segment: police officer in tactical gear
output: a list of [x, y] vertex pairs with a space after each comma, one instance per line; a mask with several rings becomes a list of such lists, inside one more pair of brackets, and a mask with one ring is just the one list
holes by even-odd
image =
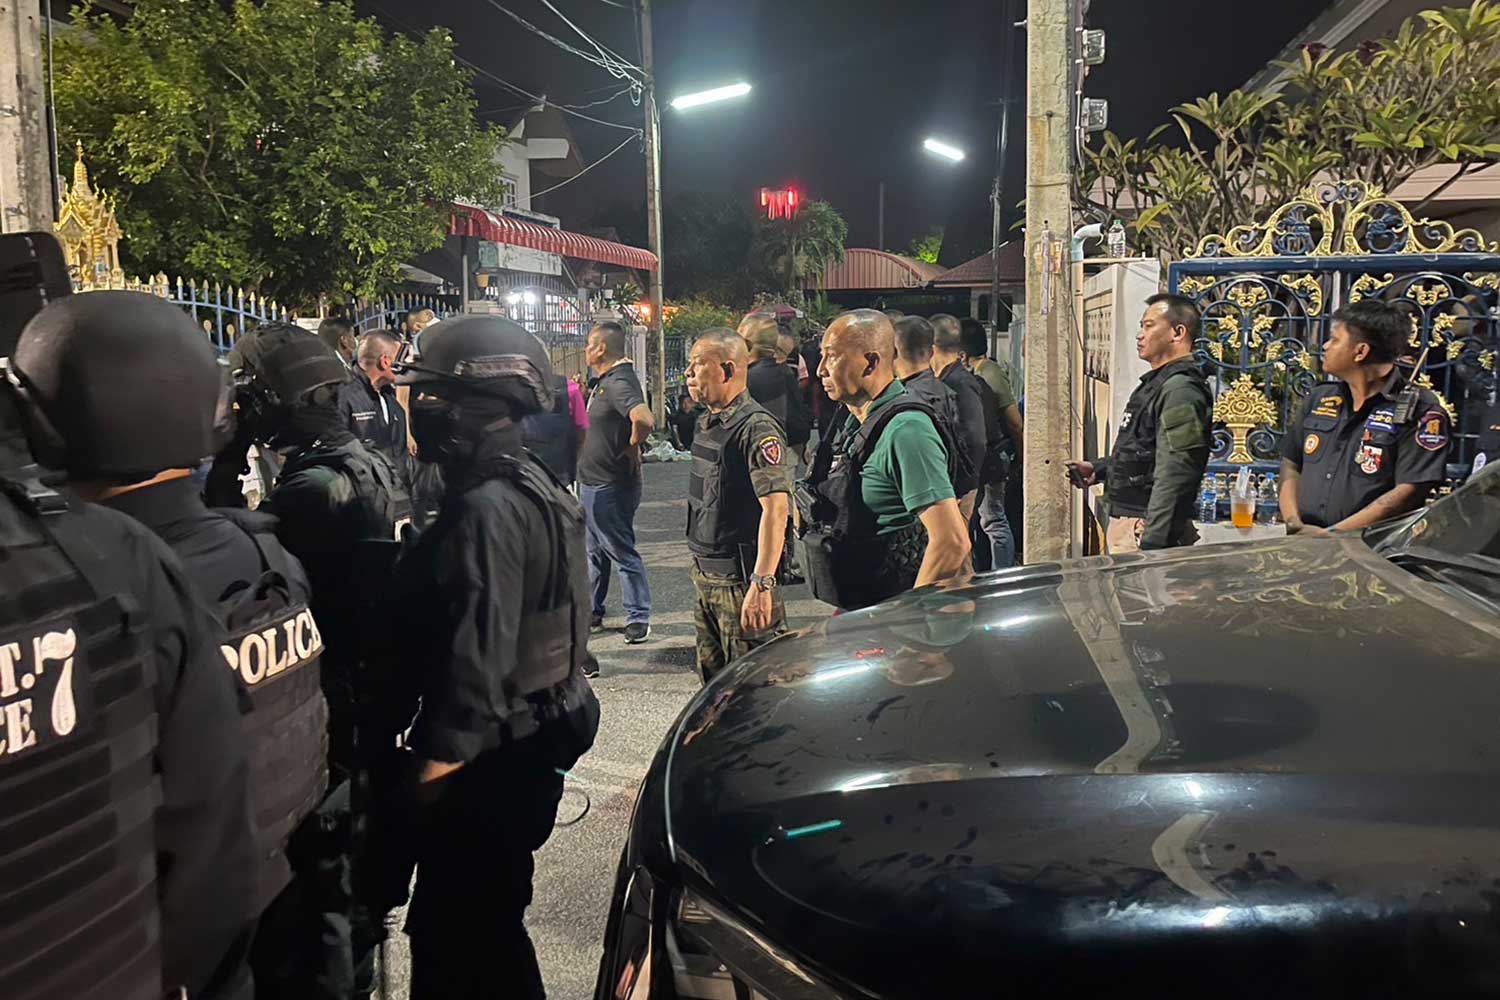
[[[75, 297], [54, 307], [48, 351], [58, 362], [64, 396], [103, 372], [89, 370], [107, 362], [109, 378], [138, 389], [105, 411], [77, 410], [59, 430], [70, 449], [126, 448], [142, 479], [132, 483], [102, 472], [72, 486], [75, 491], [132, 517], [159, 535], [179, 557], [198, 594], [225, 626], [229, 636], [219, 649], [251, 708], [243, 720], [249, 746], [259, 865], [256, 912], [264, 915], [255, 936], [256, 989], [261, 996], [313, 995], [309, 972], [297, 960], [317, 931], [298, 905], [308, 886], [292, 890], [286, 843], [320, 803], [326, 790], [327, 709], [319, 682], [320, 635], [309, 608], [309, 585], [300, 563], [280, 546], [270, 516], [238, 509], [223, 511], [205, 508], [189, 468], [216, 450], [229, 428], [228, 384], [203, 333], [183, 311], [152, 295], [113, 291]], [[305, 882], [314, 875], [304, 867], [298, 874]]]
[[266, 324], [241, 339], [237, 347], [241, 367], [235, 373], [237, 415], [250, 426], [255, 441], [281, 450], [285, 457], [280, 476], [261, 508], [277, 518], [277, 538], [303, 563], [312, 585], [312, 608], [324, 645], [321, 661], [322, 686], [328, 702], [330, 795], [320, 808], [320, 839], [306, 848], [311, 861], [326, 872], [317, 906], [325, 926], [320, 979], [331, 991], [365, 993], [373, 988], [373, 955], [381, 932], [356, 904], [349, 888], [361, 817], [366, 807], [365, 765], [358, 737], [358, 719], [371, 697], [363, 676], [374, 608], [390, 577], [401, 535], [412, 514], [399, 472], [381, 452], [365, 448], [348, 430], [339, 412], [339, 395], [349, 376], [344, 364], [321, 339], [289, 324]]
[[411, 722], [407, 736], [419, 822], [417, 881], [406, 927], [413, 943], [412, 998], [543, 997], [542, 976], [522, 918], [532, 896], [533, 855], [553, 830], [562, 790], [562, 774], [591, 746], [598, 726], [598, 704], [586, 678], [590, 606], [582, 510], [541, 461], [523, 448], [520, 419], [551, 408], [552, 371], [546, 350], [534, 336], [507, 318], [472, 315], [447, 320], [425, 331], [420, 361], [403, 369], [400, 379], [411, 386], [412, 425], [422, 460], [443, 465], [448, 492], [438, 517], [399, 562], [393, 600], [411, 610], [411, 624], [397, 638], [399, 672], [391, 694], [391, 716]]
[[967, 525], [959, 510], [953, 488], [955, 447], [929, 407], [906, 392], [894, 373], [894, 330], [888, 317], [876, 310], [860, 309], [839, 316], [825, 332], [818, 374], [831, 400], [844, 405], [851, 417], [819, 450], [806, 481], [798, 486], [797, 498], [807, 555], [807, 576], [816, 597], [845, 609], [864, 608], [916, 587], [952, 579], [967, 571], [970, 553]]
[[[80, 356], [72, 339], [74, 320], [65, 280], [46, 297], [58, 300], [33, 318], [17, 345], [11, 312], [0, 325], [0, 569], [6, 582], [0, 608], [0, 864], [5, 872], [4, 995], [21, 999], [151, 1000], [183, 990], [191, 997], [247, 999], [252, 988], [245, 956], [253, 923], [256, 861], [251, 822], [247, 759], [236, 692], [219, 650], [225, 632], [196, 602], [180, 562], [160, 539], [132, 519], [47, 486], [28, 453], [96, 489], [136, 479], [152, 465], [147, 452], [171, 453], [173, 462], [197, 462], [206, 436], [177, 422], [155, 429], [152, 442], [114, 434], [97, 418], [143, 387], [116, 378], [116, 359], [106, 352]], [[46, 235], [0, 237], [0, 265], [14, 282], [38, 280], [31, 266], [10, 267], [13, 256], [61, 264], [61, 249]], [[85, 442], [76, 433], [81, 419], [106, 429]], [[170, 370], [154, 377], [152, 389], [176, 385]]]
[[729, 328], [712, 328], [701, 333], [690, 349], [685, 382], [693, 399], [706, 407], [693, 437], [687, 537], [693, 560], [697, 663], [705, 683], [729, 663], [772, 637], [785, 623], [785, 611], [777, 576], [782, 557], [792, 489], [791, 458], [785, 435], [773, 417], [749, 396], [746, 385], [749, 355], [742, 337]]
[[1211, 445], [1212, 394], [1192, 354], [1201, 319], [1196, 305], [1184, 297], [1166, 293], [1149, 296], [1137, 339], [1138, 356], [1152, 366], [1129, 398], [1109, 458], [1092, 462], [1068, 462], [1068, 476], [1081, 489], [1103, 480], [1110, 517], [1106, 543], [1111, 553], [1194, 544], [1198, 536], [1192, 520]]
[[1365, 299], [1346, 305], [1333, 314], [1329, 339], [1323, 344], [1322, 369], [1339, 380], [1319, 385], [1310, 392], [1298, 419], [1284, 437], [1280, 505], [1288, 532], [1323, 533], [1327, 530], [1356, 530], [1420, 507], [1433, 487], [1445, 479], [1451, 420], [1440, 400], [1430, 389], [1407, 383], [1395, 361], [1411, 330], [1410, 320], [1391, 304], [1375, 299]]

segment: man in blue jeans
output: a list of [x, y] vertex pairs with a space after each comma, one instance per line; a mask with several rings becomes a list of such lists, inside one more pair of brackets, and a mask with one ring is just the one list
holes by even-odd
[[579, 460], [578, 475], [587, 522], [587, 542], [592, 600], [592, 628], [602, 628], [611, 562], [618, 567], [622, 586], [626, 625], [624, 632], [627, 643], [642, 643], [649, 637], [651, 601], [645, 567], [637, 551], [633, 521], [642, 496], [641, 446], [655, 426], [634, 367], [625, 353], [626, 335], [622, 325], [608, 320], [595, 325], [588, 334], [585, 357], [595, 378], [587, 409], [589, 428]]

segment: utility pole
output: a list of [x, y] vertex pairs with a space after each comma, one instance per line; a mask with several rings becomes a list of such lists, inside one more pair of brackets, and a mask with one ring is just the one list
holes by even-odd
[[1071, 234], [1071, 147], [1073, 143], [1070, 84], [1070, 56], [1073, 25], [1069, 0], [1029, 0], [1027, 27], [1027, 135], [1025, 393], [1027, 404], [1025, 428], [1024, 525], [1025, 562], [1034, 564], [1066, 558], [1070, 550], [1072, 488], [1065, 475], [1065, 462], [1071, 457], [1070, 406], [1071, 367], [1069, 350], [1071, 301], [1064, 287], [1064, 249]]
[[880, 180], [878, 188], [878, 230], [877, 249], [882, 251], [886, 250], [885, 238], [885, 199], [886, 187], [885, 180]]
[[654, 389], [653, 412], [658, 427], [665, 427], [665, 344], [663, 320], [663, 272], [660, 157], [660, 120], [654, 76], [652, 30], [650, 0], [640, 0], [640, 21], [642, 64], [644, 78], [645, 145], [649, 250], [657, 257], [657, 268], [651, 280], [649, 325], [654, 356], [653, 375]]
[[55, 217], [53, 166], [48, 126], [43, 37], [45, 14], [41, 0], [0, 0], [0, 232], [52, 231]]
[[1008, 155], [1010, 106], [1012, 102], [1012, 91], [1015, 26], [1013, 19], [1013, 0], [1002, 0], [1002, 79], [1000, 103], [1000, 120], [998, 129], [996, 164], [992, 187], [992, 239], [991, 284], [988, 315], [993, 345], [998, 329], [1000, 298], [1000, 263], [999, 250], [1003, 240], [1003, 217], [1004, 175]]

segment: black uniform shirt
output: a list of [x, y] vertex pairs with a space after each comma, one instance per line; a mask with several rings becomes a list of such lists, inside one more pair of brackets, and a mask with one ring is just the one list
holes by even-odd
[[248, 922], [255, 919], [256, 856], [250, 807], [248, 752], [241, 728], [238, 695], [218, 648], [224, 633], [196, 596], [178, 560], [162, 540], [122, 513], [77, 503], [78, 518], [92, 525], [88, 537], [120, 537], [120, 546], [104, 554], [129, 576], [134, 596], [142, 604], [158, 671], [157, 697], [160, 731], [157, 757], [164, 793], [157, 823], [164, 980], [169, 986], [186, 984], [192, 997], [238, 997], [248, 984], [243, 952]]
[[[193, 479], [185, 478], [169, 481], [114, 496], [105, 501], [105, 505], [129, 515], [153, 531], [169, 545], [180, 559], [197, 592], [211, 607], [223, 599], [227, 590], [237, 583], [256, 580], [261, 574], [259, 554], [250, 538], [225, 516], [204, 506]], [[267, 525], [274, 525], [274, 519], [265, 517]]]
[[810, 433], [810, 423], [805, 412], [796, 371], [767, 357], [751, 362], [747, 370], [747, 386], [750, 396], [770, 413], [781, 427], [791, 445], [799, 446], [807, 441]]
[[1347, 384], [1342, 381], [1317, 385], [1310, 393], [1297, 421], [1286, 431], [1282, 456], [1301, 471], [1297, 503], [1304, 524], [1329, 528], [1362, 509], [1399, 484], [1427, 486], [1440, 482], [1445, 475], [1450, 423], [1448, 415], [1433, 391], [1422, 389], [1411, 420], [1399, 427], [1394, 423], [1395, 402], [1404, 378], [1396, 368], [1356, 411]]
[[945, 367], [939, 379], [952, 390], [956, 396], [960, 424], [952, 430], [964, 440], [971, 460], [979, 468], [985, 460], [989, 443], [986, 429], [988, 425], [986, 398], [981, 388], [982, 380], [964, 367], [961, 362], [956, 361]]
[[[419, 757], [446, 762], [470, 762], [484, 750], [511, 710], [503, 686], [516, 667], [523, 619], [542, 607], [555, 556], [544, 514], [514, 483], [500, 477], [451, 486], [438, 517], [399, 562], [391, 603], [404, 609], [409, 624], [394, 637], [404, 669], [396, 682], [404, 691], [396, 697], [408, 705], [420, 704], [407, 743]], [[581, 578], [574, 596], [579, 608], [587, 601]], [[572, 501], [559, 489], [559, 503]]]
[[352, 378], [339, 389], [339, 411], [348, 430], [363, 443], [384, 452], [400, 470], [404, 468], [408, 455], [405, 413], [397, 401], [393, 384], [376, 391], [364, 370], [354, 367]]
[[760, 498], [779, 492], [790, 495], [792, 491], [792, 472], [783, 431], [773, 417], [745, 391], [717, 414], [704, 410], [699, 420], [700, 433], [734, 419], [745, 406], [754, 406], [758, 412], [751, 415], [731, 443], [733, 449], [727, 449], [724, 458], [726, 463], [724, 489], [739, 490], [748, 487], [755, 497]]
[[586, 486], [602, 486], [632, 483], [640, 477], [640, 468], [630, 454], [632, 429], [629, 413], [637, 406], [644, 404], [645, 398], [633, 364], [626, 360], [609, 369], [594, 382], [589, 397], [587, 409], [589, 424], [578, 466], [578, 480]]

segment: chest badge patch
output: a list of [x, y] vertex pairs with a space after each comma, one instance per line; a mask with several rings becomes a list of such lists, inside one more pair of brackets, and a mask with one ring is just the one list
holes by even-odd
[[1379, 471], [1383, 464], [1385, 455], [1384, 447], [1367, 443], [1363, 443], [1355, 457], [1356, 464], [1366, 475], [1372, 475]]
[[768, 436], [760, 441], [757, 447], [761, 457], [766, 464], [772, 466], [779, 466], [782, 461], [782, 445], [780, 440], [773, 436]]
[[1366, 422], [1366, 428], [1367, 432], [1375, 431], [1394, 432], [1394, 410], [1389, 407], [1383, 407], [1371, 413]]
[[1319, 435], [1315, 433], [1309, 433], [1306, 437], [1304, 443], [1304, 454], [1311, 455], [1317, 451], [1321, 444], [1321, 439]]
[[1337, 417], [1343, 402], [1342, 398], [1336, 395], [1326, 395], [1319, 398], [1314, 405], [1310, 414], [1321, 417]]
[[1424, 414], [1418, 422], [1418, 431], [1414, 438], [1420, 447], [1430, 451], [1438, 451], [1446, 446], [1448, 439], [1444, 415], [1435, 409]]

